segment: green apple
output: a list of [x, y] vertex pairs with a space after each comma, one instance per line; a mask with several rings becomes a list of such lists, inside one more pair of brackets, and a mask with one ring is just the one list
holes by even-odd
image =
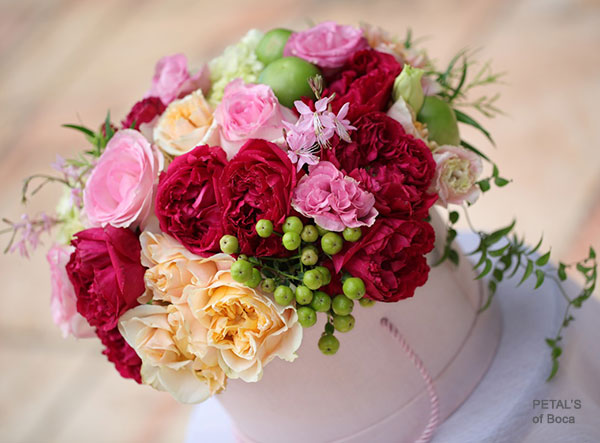
[[293, 108], [294, 101], [299, 99], [304, 96], [315, 98], [312, 90], [308, 82], [310, 78], [321, 73], [317, 67], [310, 63], [297, 57], [283, 57], [272, 62], [266, 66], [259, 76], [258, 82], [270, 86], [281, 104], [289, 108]]
[[292, 32], [291, 30], [280, 28], [276, 28], [267, 32], [259, 42], [255, 51], [257, 57], [262, 63], [266, 65], [282, 57], [284, 48]]
[[423, 105], [417, 116], [417, 120], [426, 124], [429, 132], [429, 138], [441, 145], [447, 144], [457, 146], [460, 144], [460, 139], [457, 121], [455, 113], [448, 103], [437, 97], [433, 96], [427, 96], [424, 100]]

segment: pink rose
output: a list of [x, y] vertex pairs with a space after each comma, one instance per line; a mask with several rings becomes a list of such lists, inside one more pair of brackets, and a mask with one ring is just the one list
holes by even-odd
[[84, 190], [84, 207], [91, 226], [105, 226], [109, 224], [115, 227], [128, 227], [132, 225], [136, 226], [143, 223], [150, 214], [152, 205], [154, 190], [158, 175], [163, 166], [163, 157], [150, 144], [140, 132], [130, 129], [125, 129], [117, 132], [108, 143], [92, 172]]
[[74, 248], [70, 246], [54, 245], [48, 252], [46, 257], [50, 267], [51, 279], [51, 311], [54, 323], [59, 326], [65, 339], [68, 335], [72, 335], [77, 338], [89, 338], [94, 336], [94, 330], [87, 322], [84, 317], [77, 312], [75, 291], [66, 271], [66, 265]]
[[339, 25], [334, 22], [329, 21], [320, 24], [305, 31], [293, 33], [288, 40], [284, 49], [283, 56], [295, 56], [306, 60], [323, 68], [337, 68], [343, 66], [350, 58], [357, 51], [368, 48], [368, 44], [366, 40], [363, 36], [363, 31], [354, 27]]
[[313, 218], [318, 225], [330, 231], [343, 231], [345, 227], [356, 228], [362, 226], [372, 226], [378, 213], [374, 208], [375, 197], [370, 193], [360, 188], [358, 182], [339, 171], [331, 162], [322, 161], [309, 169], [309, 175], [302, 178], [294, 192], [292, 202], [292, 206], [304, 216]]
[[475, 202], [480, 194], [480, 190], [477, 184], [477, 180], [483, 169], [481, 158], [473, 152], [461, 147], [449, 145], [444, 145], [433, 151], [433, 157], [436, 163], [436, 170], [430, 191], [439, 194], [439, 204], [446, 207], [448, 203], [459, 205], [466, 201], [471, 204]]
[[215, 111], [215, 119], [220, 126], [221, 145], [227, 154], [228, 158], [232, 158], [246, 141], [250, 139], [262, 139], [273, 142], [283, 138], [283, 121], [294, 123], [297, 119], [292, 111], [280, 105], [272, 90], [269, 86], [260, 84], [245, 84], [243, 80], [239, 78], [232, 81], [225, 87], [223, 99]]
[[145, 98], [154, 96], [159, 98], [166, 106], [175, 99], [180, 98], [198, 89], [202, 89], [203, 93], [207, 93], [210, 87], [210, 75], [206, 64], [196, 75], [191, 76], [188, 70], [186, 57], [182, 53], [161, 58], [156, 65], [155, 72], [150, 90], [146, 93]]

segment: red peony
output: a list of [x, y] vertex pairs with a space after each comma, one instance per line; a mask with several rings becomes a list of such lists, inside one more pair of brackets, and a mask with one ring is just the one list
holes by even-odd
[[198, 147], [187, 153], [176, 158], [169, 166], [167, 171], [161, 175], [158, 186], [155, 204], [155, 211], [160, 223], [160, 229], [172, 236], [192, 252], [205, 257], [219, 251], [219, 240], [223, 234], [222, 219], [222, 211], [218, 202], [219, 178], [227, 162], [225, 152], [219, 147], [211, 147], [204, 145]]
[[74, 288], [77, 299], [77, 310], [95, 329], [97, 335], [105, 346], [104, 353], [124, 378], [132, 378], [141, 383], [140, 369], [141, 361], [135, 352], [124, 340], [117, 328], [118, 319], [126, 311], [138, 305], [137, 299], [145, 291], [144, 278], [145, 269], [140, 262], [141, 248], [137, 236], [127, 229], [108, 226], [104, 228], [92, 228], [77, 233], [72, 243], [75, 248], [66, 267], [67, 273]]
[[142, 361], [135, 351], [124, 339], [116, 326], [113, 330], [105, 331], [97, 330], [97, 334], [101, 341], [105, 347], [103, 354], [107, 356], [108, 360], [113, 363], [122, 377], [134, 379], [138, 384], [142, 382], [140, 373]]
[[373, 193], [376, 199], [375, 207], [382, 216], [421, 218], [426, 217], [429, 209], [435, 202], [437, 197], [435, 193], [428, 193], [431, 182], [435, 174], [436, 164], [428, 147], [421, 141], [405, 133], [400, 123], [381, 112], [373, 112], [359, 118], [355, 124], [357, 129], [353, 134], [353, 141], [349, 143], [338, 143], [333, 149], [324, 151], [323, 156], [362, 184], [369, 192]]
[[386, 110], [391, 99], [392, 90], [395, 79], [402, 71], [402, 67], [392, 55], [369, 49], [356, 52], [342, 70], [329, 80], [329, 85], [322, 95], [327, 96], [337, 94], [332, 102], [332, 110], [337, 113], [345, 103], [350, 103], [349, 111], [347, 118], [352, 122], [368, 112]]
[[267, 256], [280, 255], [284, 253], [279, 236], [274, 236], [264, 239], [259, 237], [255, 230], [255, 225], [258, 220], [265, 219], [272, 221], [275, 229], [279, 231], [290, 210], [291, 193], [297, 182], [296, 170], [284, 151], [275, 144], [262, 140], [257, 139], [246, 142], [225, 168], [219, 184], [220, 201], [223, 202], [223, 223], [227, 234], [235, 235], [238, 239], [241, 253], [257, 256]]
[[127, 310], [138, 305], [137, 298], [145, 292], [144, 278], [145, 269], [140, 262], [141, 249], [138, 238], [132, 231], [122, 228], [115, 228], [109, 225], [104, 228], [92, 228], [77, 233], [71, 243], [75, 248], [66, 267], [69, 278], [74, 287], [77, 299], [77, 311], [87, 320], [90, 325], [104, 331], [112, 330], [117, 326], [118, 318]]
[[139, 129], [140, 124], [145, 123], [149, 123], [162, 114], [166, 108], [162, 101], [157, 97], [148, 97], [136, 103], [130, 111], [126, 118], [121, 122], [122, 128], [126, 129], [128, 128]]
[[424, 221], [395, 219], [381, 217], [361, 240], [350, 247], [345, 253], [341, 253], [333, 257], [334, 264], [337, 271], [343, 269], [352, 275], [360, 278], [364, 281], [366, 288], [366, 297], [380, 302], [394, 302], [413, 296], [416, 288], [423, 285], [427, 281], [429, 269], [426, 259], [424, 255], [433, 249], [435, 233], [430, 224]]

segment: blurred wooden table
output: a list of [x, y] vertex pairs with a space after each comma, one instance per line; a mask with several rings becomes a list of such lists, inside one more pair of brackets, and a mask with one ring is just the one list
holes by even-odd
[[[423, 0], [419, 2], [385, 0], [253, 1], [184, 1], [0, 0], [0, 204], [2, 215], [15, 219], [23, 210], [18, 203], [22, 177], [35, 172], [47, 172], [57, 152], [66, 157], [85, 146], [79, 134], [59, 128], [62, 123], [82, 121], [90, 126], [100, 122], [109, 108], [117, 122], [149, 86], [155, 61], [162, 55], [184, 51], [195, 68], [244, 34], [250, 26], [266, 30], [280, 25], [300, 29], [310, 19], [316, 22], [329, 18], [346, 23], [370, 22], [402, 35], [409, 26], [420, 36], [430, 36], [427, 43], [431, 55], [443, 64], [462, 47], [483, 47], [482, 56], [494, 59], [495, 69], [510, 72], [500, 104], [509, 114], [488, 123], [499, 149], [488, 148], [504, 174], [515, 182], [501, 190], [493, 190], [472, 210], [472, 218], [481, 227], [493, 228], [519, 214], [519, 229], [534, 241], [542, 231], [557, 257], [568, 261], [585, 253], [589, 241], [600, 247], [600, 136], [597, 104], [600, 100], [600, 6], [595, 1], [537, 0], [509, 1]], [[0, 313], [0, 442], [167, 442], [182, 441], [190, 408], [175, 403], [169, 396], [121, 379], [100, 353], [97, 342], [63, 340], [50, 319], [48, 270], [41, 250], [28, 263], [16, 256], [1, 256], [0, 277], [4, 283]], [[48, 188], [25, 209], [29, 212], [51, 210], [58, 193]], [[479, 134], [472, 134], [472, 141], [485, 145]]]

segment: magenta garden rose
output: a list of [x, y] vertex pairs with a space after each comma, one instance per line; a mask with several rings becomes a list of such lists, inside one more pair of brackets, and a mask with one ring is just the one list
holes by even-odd
[[367, 297], [375, 301], [388, 302], [394, 302], [413, 296], [416, 288], [423, 285], [427, 280], [429, 269], [425, 255], [433, 249], [435, 236], [434, 231], [430, 224], [424, 221], [412, 220], [405, 220], [381, 217], [362, 239], [343, 253], [334, 256], [333, 260], [336, 271], [343, 269], [355, 277], [361, 278], [365, 284]]
[[192, 76], [189, 72], [185, 55], [181, 54], [162, 57], [157, 63], [151, 87], [144, 97], [158, 97], [164, 105], [167, 105], [177, 98], [181, 98], [198, 89], [202, 89], [203, 93], [207, 93], [210, 87], [210, 74], [206, 65], [196, 74]]
[[157, 191], [155, 209], [160, 225], [161, 230], [171, 235], [192, 252], [205, 257], [219, 251], [219, 240], [223, 234], [222, 221], [222, 210], [218, 200], [219, 180], [227, 161], [225, 153], [220, 147], [211, 147], [204, 145], [176, 158], [169, 166], [168, 170], [161, 175]]
[[354, 53], [368, 47], [367, 42], [363, 36], [362, 30], [349, 26], [341, 25], [330, 21], [321, 23], [305, 31], [292, 33], [288, 40], [284, 50], [284, 56], [295, 56], [303, 59], [323, 68], [337, 68], [343, 66]]
[[262, 139], [274, 142], [278, 140], [283, 143], [283, 122], [294, 123], [297, 119], [292, 111], [285, 107], [280, 105], [272, 90], [269, 86], [260, 84], [246, 84], [243, 80], [238, 78], [229, 83], [225, 89], [223, 98], [215, 111], [215, 119], [219, 125], [220, 131], [221, 146], [226, 152], [229, 158], [233, 157], [244, 143], [249, 139]]
[[343, 231], [346, 227], [353, 228], [364, 226], [371, 226], [375, 221], [378, 211], [374, 208], [375, 196], [360, 187], [358, 182], [339, 171], [331, 162], [322, 161], [315, 166], [309, 167], [309, 175], [302, 178], [299, 182], [294, 192], [292, 205], [298, 212], [307, 217], [313, 218], [318, 225], [327, 230], [334, 231]]
[[151, 212], [154, 190], [159, 172], [163, 166], [163, 158], [140, 132], [130, 129], [125, 129], [117, 132], [110, 140], [93, 170], [85, 187], [83, 198], [85, 210], [91, 226], [102, 226], [111, 225], [115, 227], [127, 227], [143, 224]]
[[259, 219], [269, 219], [278, 231], [290, 211], [291, 196], [297, 182], [296, 169], [283, 150], [274, 144], [263, 140], [249, 140], [226, 166], [218, 185], [219, 198], [223, 205], [223, 222], [226, 233], [237, 236], [241, 252], [258, 256], [279, 255], [285, 252], [278, 237], [272, 236], [266, 239], [259, 238], [254, 227]]

